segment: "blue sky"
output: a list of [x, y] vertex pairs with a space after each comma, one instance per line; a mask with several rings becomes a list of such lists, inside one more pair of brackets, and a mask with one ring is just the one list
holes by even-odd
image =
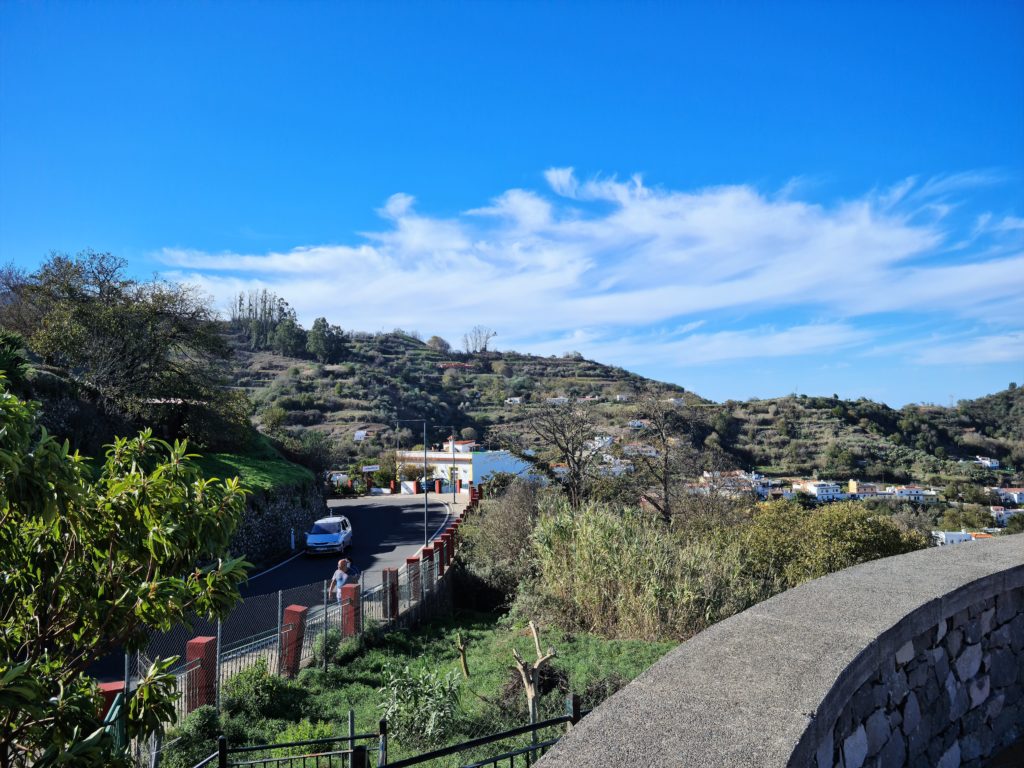
[[223, 305], [236, 290], [267, 286], [291, 301], [306, 324], [320, 314], [351, 330], [414, 329], [456, 342], [475, 323], [497, 330], [497, 347], [552, 355], [572, 350], [720, 399], [803, 393], [869, 397], [895, 404], [979, 396], [1024, 378], [1024, 4], [1010, 2], [920, 3], [185, 3], [8, 3], [0, 4], [0, 260], [32, 269], [51, 251], [107, 250], [127, 258], [134, 273], [198, 282]]

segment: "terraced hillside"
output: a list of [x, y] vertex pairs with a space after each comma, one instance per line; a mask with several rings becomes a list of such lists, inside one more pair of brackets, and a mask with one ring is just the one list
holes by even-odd
[[[523, 404], [541, 402], [550, 397], [594, 398], [596, 418], [608, 426], [623, 424], [631, 417], [635, 394], [647, 387], [693, 404], [709, 403], [678, 386], [654, 382], [621, 369], [572, 356], [546, 358], [510, 352], [459, 353], [439, 351], [408, 333], [349, 334], [343, 362], [324, 364], [271, 352], [248, 350], [244, 334], [228, 332], [235, 353], [229, 373], [235, 386], [245, 390], [256, 407], [256, 424], [265, 431], [299, 435], [311, 429], [330, 436], [345, 457], [374, 456], [382, 449], [393, 446], [392, 432], [397, 419], [426, 419], [431, 426], [453, 426], [457, 431], [470, 430], [485, 441], [489, 427], [522, 419], [523, 405], [505, 402], [510, 398], [522, 398]], [[356, 443], [356, 432], [368, 432], [366, 439]], [[444, 436], [435, 431], [427, 440], [440, 440]], [[408, 425], [418, 434], [419, 425]], [[619, 402], [617, 396], [630, 399]]]
[[928, 405], [910, 405], [898, 410], [869, 400], [844, 401], [837, 398], [798, 396], [742, 402], [726, 402], [714, 408], [713, 422], [731, 451], [769, 474], [809, 474], [816, 472], [823, 477], [845, 479], [849, 477], [895, 481], [917, 480], [938, 483], [959, 479], [982, 483], [1010, 482], [1014, 473], [987, 471], [970, 462], [978, 455], [990, 456], [1019, 470], [1024, 466], [1024, 396], [1020, 389], [1014, 388], [976, 400], [964, 401], [952, 408]]
[[[991, 456], [1017, 469], [1024, 467], [1024, 397], [1017, 387], [949, 408], [914, 404], [898, 410], [866, 399], [848, 401], [833, 397], [797, 396], [716, 404], [675, 385], [652, 381], [627, 371], [572, 355], [545, 358], [512, 352], [462, 353], [436, 349], [409, 332], [347, 334], [343, 360], [332, 365], [248, 348], [246, 336], [237, 330], [227, 332], [236, 353], [229, 373], [235, 385], [246, 390], [256, 407], [256, 423], [263, 431], [298, 438], [311, 431], [328, 436], [340, 461], [372, 458], [395, 444], [394, 427], [398, 419], [426, 419], [431, 426], [446, 429], [449, 425], [486, 443], [492, 427], [520, 422], [529, 405], [554, 397], [592, 398], [594, 419], [611, 434], [624, 434], [627, 422], [634, 417], [636, 395], [647, 388], [685, 403], [700, 427], [694, 431], [708, 448], [720, 449], [736, 466], [755, 467], [771, 475], [818, 475], [842, 480], [850, 477], [891, 481], [1003, 483], [1014, 481], [1015, 473], [987, 471], [969, 462], [977, 455]], [[421, 442], [418, 424], [410, 424], [402, 437], [404, 446]], [[443, 434], [433, 430], [427, 442], [441, 441]], [[508, 402], [509, 398], [522, 398], [522, 404]]]

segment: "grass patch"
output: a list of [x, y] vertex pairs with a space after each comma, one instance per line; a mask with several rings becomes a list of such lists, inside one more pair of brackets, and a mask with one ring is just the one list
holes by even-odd
[[281, 488], [306, 485], [314, 481], [313, 473], [308, 469], [285, 459], [262, 437], [253, 449], [245, 453], [214, 453], [202, 455], [196, 462], [206, 477], [217, 477], [222, 479], [237, 476], [253, 491], [273, 491]]
[[[491, 614], [464, 614], [447, 620], [430, 623], [413, 632], [399, 631], [341, 643], [327, 669], [307, 668], [297, 680], [284, 683], [295, 696], [286, 713], [273, 713], [277, 719], [241, 718], [224, 724], [234, 743], [276, 741], [298, 722], [307, 721], [307, 727], [343, 734], [350, 708], [354, 713], [358, 733], [376, 732], [380, 716], [382, 673], [386, 666], [451, 673], [458, 677], [457, 723], [446, 743], [456, 743], [527, 723], [526, 701], [513, 665], [512, 648], [516, 648], [527, 659], [534, 658], [533, 640], [528, 628], [508, 623]], [[541, 628], [542, 647], [554, 646], [558, 653], [548, 673], [542, 676], [541, 718], [563, 714], [566, 694], [571, 691], [583, 696], [583, 707], [588, 710], [650, 666], [673, 647], [675, 643], [607, 640], [584, 634], [571, 634]], [[440, 744], [414, 746], [392, 739], [389, 752], [392, 760], [444, 746]], [[467, 643], [468, 680], [461, 677], [457, 637]], [[463, 764], [470, 756], [452, 757], [451, 765]], [[494, 754], [507, 746], [489, 749]]]

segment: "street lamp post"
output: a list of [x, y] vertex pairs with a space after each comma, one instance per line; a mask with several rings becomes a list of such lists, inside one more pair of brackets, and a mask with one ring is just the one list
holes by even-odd
[[429, 493], [426, 474], [427, 474], [427, 454], [428, 450], [427, 439], [427, 421], [424, 419], [402, 419], [396, 421], [396, 433], [398, 424], [403, 423], [417, 422], [422, 423], [423, 431], [423, 476], [424, 498], [424, 508], [423, 529], [424, 541], [423, 546], [426, 547], [428, 543], [428, 499]]
[[455, 448], [455, 429], [454, 425], [442, 425], [435, 428], [438, 429], [446, 429], [450, 431], [451, 455], [451, 460], [450, 481], [452, 489], [452, 504], [457, 503], [456, 494], [456, 471]]

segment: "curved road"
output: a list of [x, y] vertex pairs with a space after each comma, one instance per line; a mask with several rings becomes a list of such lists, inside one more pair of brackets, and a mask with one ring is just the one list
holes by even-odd
[[[381, 569], [402, 567], [407, 557], [414, 556], [423, 545], [424, 521], [423, 496], [378, 496], [353, 499], [332, 499], [327, 502], [331, 513], [345, 515], [353, 526], [353, 544], [346, 556], [363, 572], [360, 581], [364, 588], [370, 588], [382, 582]], [[328, 580], [336, 569], [337, 554], [308, 555], [300, 551], [298, 555], [249, 578], [248, 582], [241, 590], [243, 598]], [[446, 523], [450, 509], [433, 495], [428, 507], [427, 532], [431, 539]], [[296, 531], [296, 546], [301, 548], [305, 542], [301, 532]]]

